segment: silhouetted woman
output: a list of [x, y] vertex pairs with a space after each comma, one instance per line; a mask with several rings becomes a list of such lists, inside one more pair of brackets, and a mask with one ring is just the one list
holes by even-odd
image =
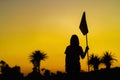
[[[87, 47], [89, 46], [86, 47], [85, 52], [83, 50], [81, 46], [79, 46], [79, 40], [77, 36], [78, 35], [72, 35], [70, 42], [70, 43], [69, 47], [68, 45], [65, 51], [66, 57], [65, 62], [67, 63], [65, 65], [66, 71], [69, 76], [70, 77], [74, 76], [79, 75], [81, 67], [80, 66], [80, 56], [83, 60], [89, 48]], [[71, 78], [70, 80], [72, 80]]]

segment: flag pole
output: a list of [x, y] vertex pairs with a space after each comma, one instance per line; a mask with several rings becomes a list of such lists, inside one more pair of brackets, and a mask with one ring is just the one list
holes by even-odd
[[[88, 46], [88, 38], [86, 33], [86, 46]], [[87, 61], [89, 61], [89, 53], [87, 51]], [[88, 73], [90, 70], [90, 68], [88, 64]]]
[[[88, 46], [88, 41], [87, 36], [88, 30], [87, 25], [85, 12], [84, 11], [82, 17], [81, 22], [79, 28], [83, 34], [84, 35], [86, 35], [86, 46]], [[87, 59], [89, 62], [89, 55], [87, 50]], [[89, 64], [88, 66], [88, 73], [90, 71]]]

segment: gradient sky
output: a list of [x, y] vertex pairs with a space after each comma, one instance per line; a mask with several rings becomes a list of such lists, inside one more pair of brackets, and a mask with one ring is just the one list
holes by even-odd
[[[119, 48], [120, 42], [120, 35], [119, 37], [120, 31], [120, 1], [118, 0], [0, 0], [0, 60], [5, 60], [11, 67], [15, 65], [17, 65], [21, 66], [21, 71], [26, 74], [32, 71], [32, 69], [33, 65], [31, 64], [29, 60], [29, 56], [32, 52], [36, 50], [40, 50], [44, 52], [48, 55], [47, 59], [41, 63], [41, 68], [46, 68], [54, 72], [58, 70], [60, 71], [64, 71], [65, 69], [64, 64], [65, 66], [65, 55], [64, 53], [65, 49], [69, 44], [70, 39], [72, 34], [76, 34], [79, 36], [80, 44], [83, 48], [84, 50], [86, 46], [85, 37], [86, 36], [83, 36], [79, 29], [79, 26], [81, 19], [83, 11], [85, 11], [88, 25], [89, 32], [88, 35], [88, 42], [90, 50], [89, 49], [89, 54], [93, 53], [99, 56], [102, 56], [105, 51], [110, 51], [115, 57], [115, 58], [119, 60], [112, 65], [115, 66], [120, 66], [120, 51], [119, 53], [120, 47]], [[87, 70], [87, 64], [86, 66], [87, 57], [83, 60], [81, 60], [81, 65], [83, 70]]]

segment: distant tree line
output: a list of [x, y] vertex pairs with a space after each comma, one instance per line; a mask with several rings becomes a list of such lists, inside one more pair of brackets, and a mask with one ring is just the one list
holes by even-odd
[[[34, 65], [33, 66], [32, 72], [31, 72], [26, 76], [24, 76], [24, 74], [20, 72], [20, 66], [17, 66], [11, 67], [3, 60], [0, 61], [0, 80], [66, 80], [66, 74], [68, 73], [59, 71], [55, 72], [57, 73], [53, 73], [49, 70], [44, 68], [41, 69], [40, 65], [41, 61], [46, 59], [48, 57], [46, 53], [39, 51], [41, 50], [39, 50], [32, 52], [32, 53], [29, 57], [30, 62]], [[94, 73], [93, 71], [87, 72], [81, 72], [80, 77], [80, 79], [85, 80], [100, 80], [107, 76], [108, 76], [106, 80], [110, 80], [109, 78], [117, 80], [119, 78], [120, 80], [119, 76], [116, 75], [119, 74], [120, 74], [120, 68], [115, 68], [111, 69], [111, 66], [114, 61], [117, 61], [110, 52], [106, 51], [101, 58], [93, 54], [90, 55], [90, 60], [89, 58], [88, 64], [89, 66], [94, 68]], [[106, 68], [101, 70], [99, 70], [99, 65], [101, 64], [105, 64]], [[114, 75], [111, 77], [109, 77], [109, 73], [110, 74]], [[41, 74], [41, 72], [42, 70], [43, 74]]]
[[95, 69], [93, 70], [98, 70], [99, 69], [99, 65], [102, 64], [104, 64], [106, 67], [106, 69], [110, 69], [113, 62], [118, 60], [116, 59], [115, 59], [111, 53], [111, 52], [106, 51], [101, 58], [99, 56], [92, 54], [90, 56], [90, 60], [89, 58], [88, 65], [89, 65]]

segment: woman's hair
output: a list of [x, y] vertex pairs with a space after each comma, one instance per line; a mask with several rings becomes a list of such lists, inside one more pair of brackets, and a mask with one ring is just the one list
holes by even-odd
[[70, 45], [73, 46], [79, 46], [79, 40], [77, 35], [72, 35], [70, 42]]

